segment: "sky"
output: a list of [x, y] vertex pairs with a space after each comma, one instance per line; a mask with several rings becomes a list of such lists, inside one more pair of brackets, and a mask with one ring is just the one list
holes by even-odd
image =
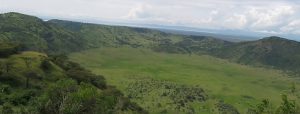
[[46, 19], [50, 19], [55, 18], [59, 19], [78, 20], [88, 22], [94, 22], [99, 23], [103, 22], [118, 23], [150, 24], [170, 26], [181, 26], [213, 30], [248, 31], [246, 32], [251, 33], [274, 35], [292, 36], [300, 39], [300, 18], [300, 0], [0, 0], [0, 13], [13, 12], [18, 12], [37, 16]]

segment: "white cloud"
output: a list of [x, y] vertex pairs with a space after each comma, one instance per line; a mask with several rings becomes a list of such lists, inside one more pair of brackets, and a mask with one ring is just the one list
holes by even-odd
[[147, 18], [151, 17], [151, 12], [148, 12], [149, 9], [150, 11], [152, 7], [150, 5], [140, 4], [130, 10], [127, 16], [125, 16], [125, 18], [134, 19], [143, 18]]
[[247, 20], [245, 15], [237, 14], [232, 14], [234, 15], [230, 17], [223, 22], [223, 26], [224, 28], [235, 29], [240, 29], [244, 28], [247, 23]]
[[293, 15], [295, 11], [294, 11], [293, 7], [289, 6], [279, 6], [275, 8], [252, 8], [248, 13], [249, 19], [252, 19], [253, 21], [250, 27], [253, 27], [259, 29], [263, 29], [267, 27], [271, 27], [276, 26], [283, 23], [285, 20], [286, 22], [285, 18], [287, 18], [292, 15]]
[[0, 0], [0, 12], [16, 11], [33, 15], [53, 17], [57, 18], [74, 19], [89, 20], [87, 19], [126, 22], [131, 22], [147, 24], [156, 24], [167, 25], [184, 26], [213, 29], [247, 30], [254, 31], [260, 31], [273, 33], [300, 34], [299, 29], [300, 31], [300, 2], [292, 0], [268, 0], [252, 1], [230, 0]]
[[279, 29], [283, 32], [289, 32], [295, 34], [300, 34], [300, 20], [295, 20], [289, 23], [288, 24], [288, 25], [282, 27]]

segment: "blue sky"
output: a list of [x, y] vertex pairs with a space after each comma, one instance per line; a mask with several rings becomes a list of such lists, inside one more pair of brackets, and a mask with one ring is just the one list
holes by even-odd
[[13, 11], [37, 16], [47, 18], [54, 18], [85, 21], [90, 22], [100, 22], [104, 21], [108, 22], [146, 24], [150, 24], [176, 26], [184, 26], [205, 29], [221, 30], [240, 31], [247, 31], [253, 33], [273, 35], [294, 36], [300, 35], [300, 2], [297, 0], [0, 0], [0, 13], [10, 12]]

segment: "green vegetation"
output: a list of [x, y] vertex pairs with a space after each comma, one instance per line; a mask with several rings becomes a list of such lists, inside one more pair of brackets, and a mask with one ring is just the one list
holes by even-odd
[[206, 54], [221, 58], [227, 59], [240, 64], [259, 66], [274, 68], [285, 71], [291, 75], [299, 75], [300, 64], [299, 57], [300, 43], [298, 42], [285, 39], [278, 37], [269, 37], [256, 41], [245, 42], [235, 43], [222, 40], [211, 37], [203, 36], [188, 36], [169, 34], [154, 30], [139, 28], [122, 27], [91, 24], [80, 23], [76, 22], [64, 21], [56, 20], [52, 20], [47, 23], [52, 23], [56, 25], [69, 30], [80, 34], [82, 38], [86, 40], [87, 45], [91, 48], [104, 47], [117, 47], [124, 46], [148, 48], [158, 52], [176, 53], [187, 54], [197, 54], [201, 55]]
[[[170, 34], [155, 30], [141, 28], [137, 28], [117, 26], [112, 26], [93, 24], [75, 22], [58, 20], [54, 20], [44, 21], [36, 17], [26, 15], [17, 13], [6, 13], [4, 14], [0, 14], [0, 42], [11, 42], [15, 44], [19, 44], [18, 50], [27, 50], [51, 53], [51, 54], [76, 52], [91, 48], [108, 47], [117, 47], [128, 46], [136, 48], [148, 48], [158, 52], [178, 53], [187, 54], [197, 54], [201, 55], [206, 54], [230, 60], [242, 64], [268, 67], [283, 70], [292, 75], [298, 75], [300, 67], [299, 55], [300, 43], [295, 41], [288, 40], [277, 37], [269, 37], [256, 41], [236, 43], [226, 41], [206, 36], [189, 36]], [[4, 48], [0, 48], [0, 53], [13, 48]]]
[[84, 42], [85, 42], [82, 38], [78, 37], [79, 35], [73, 32], [67, 30], [63, 28], [53, 25], [42, 20], [36, 17], [21, 14], [17, 13], [6, 13], [4, 14], [0, 14], [0, 42], [10, 42], [16, 44], [20, 44], [20, 50], [27, 50], [52, 53], [64, 53], [72, 51], [77, 51], [82, 49], [86, 47]]
[[104, 113], [108, 114], [121, 113], [135, 113], [139, 114], [148, 113], [134, 103], [130, 102], [130, 100], [124, 97], [122, 93], [113, 87], [106, 84], [106, 82], [103, 76], [95, 75], [76, 64], [67, 60], [66, 56], [53, 56], [49, 57], [45, 54], [26, 51], [19, 54], [13, 54], [8, 57], [0, 59], [0, 82], [0, 113], [7, 114], [37, 114], [41, 113], [48, 114], [89, 114]]
[[[298, 114], [300, 101], [299, 80], [300, 58], [300, 43], [277, 37], [269, 37], [257, 41], [234, 43], [206, 36], [190, 36], [170, 34], [150, 29], [115, 26], [102, 25], [56, 20], [44, 21], [36, 17], [15, 13], [0, 14], [0, 113], [7, 114], [36, 114], [40, 113], [51, 114], [95, 114], [99, 113], [110, 114], [135, 114], [152, 113], [163, 114], [184, 113], [195, 114], [201, 113], [237, 114], [241, 113], [254, 114]], [[73, 62], [69, 61], [69, 56]]]
[[225, 47], [225, 48], [219, 50], [215, 54], [216, 56], [234, 61], [243, 64], [259, 66], [265, 66], [282, 70], [287, 71], [286, 73], [292, 73], [292, 75], [299, 75], [300, 61], [300, 52], [299, 54], [300, 47], [300, 43], [296, 41], [289, 40], [278, 37], [269, 37], [256, 41], [255, 41], [239, 43]]
[[[268, 103], [272, 104], [272, 110], [276, 110], [282, 102], [280, 94], [288, 94], [291, 99], [299, 99], [299, 88], [295, 88], [295, 94], [291, 94], [291, 84], [296, 80], [283, 74], [279, 71], [261, 68], [256, 68], [232, 63], [225, 60], [219, 59], [209, 56], [204, 56], [192, 55], [159, 53], [146, 49], [138, 48], [140, 49], [121, 47], [123, 48], [107, 48], [93, 49], [69, 55], [72, 61], [76, 61], [94, 73], [104, 75], [108, 82], [114, 85], [123, 92], [127, 96], [144, 108], [152, 113], [166, 112], [171, 113], [179, 112], [184, 113], [192, 112], [199, 113], [211, 113], [226, 110], [235, 112], [236, 108], [241, 113], [246, 113], [251, 107], [255, 107], [263, 99], [269, 99]], [[188, 96], [196, 97], [190, 100]], [[295, 86], [300, 84], [296, 81]], [[176, 108], [179, 104], [180, 108]], [[199, 98], [202, 100], [197, 100]]]
[[8, 57], [10, 55], [17, 53], [19, 49], [18, 50], [19, 46], [20, 45], [9, 43], [0, 42], [0, 47], [1, 45], [0, 50], [0, 58], [3, 57]]

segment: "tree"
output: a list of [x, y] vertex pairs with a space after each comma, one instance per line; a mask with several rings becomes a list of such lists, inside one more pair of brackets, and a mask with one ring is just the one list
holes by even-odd
[[46, 71], [50, 70], [52, 66], [50, 60], [46, 58], [44, 60], [43, 58], [40, 66], [42, 70], [43, 69], [45, 71]]
[[85, 70], [75, 67], [76, 68], [72, 68], [72, 69], [67, 71], [67, 75], [71, 78], [75, 80], [79, 83], [83, 82], [88, 83], [90, 83], [100, 89], [105, 89], [106, 87], [106, 83], [104, 77], [100, 75], [95, 75], [89, 71]]
[[264, 99], [257, 105], [256, 106], [256, 107], [252, 109], [248, 109], [248, 112], [246, 113], [251, 114], [273, 114], [272, 108], [270, 103], [268, 99]]
[[14, 112], [12, 108], [11, 104], [7, 103], [5, 103], [2, 108], [2, 114], [14, 114]]
[[26, 81], [26, 88], [30, 87], [29, 86], [29, 82], [31, 78], [33, 78], [37, 77], [37, 74], [31, 70], [32, 65], [31, 67], [32, 61], [35, 59], [28, 57], [22, 57], [22, 58], [24, 61], [27, 68], [29, 72], [27, 72], [25, 73]]
[[[107, 101], [103, 101], [101, 92], [95, 87], [93, 85], [86, 83], [82, 83], [78, 85], [75, 80], [69, 79], [64, 79], [66, 80], [61, 80], [50, 86], [43, 95], [39, 98], [40, 108], [39, 106], [40, 113], [49, 114], [102, 114], [107, 112], [107, 109], [104, 107], [107, 107], [107, 104], [103, 105]], [[113, 106], [115, 105], [114, 103]]]
[[24, 60], [26, 67], [30, 69], [31, 68], [31, 64], [34, 59], [29, 57], [22, 57], [23, 61]]
[[285, 96], [283, 93], [282, 97], [282, 101], [283, 101], [279, 107], [276, 112], [278, 114], [296, 114], [296, 104], [294, 100], [289, 100], [286, 94]]
[[13, 69], [13, 65], [14, 63], [13, 62], [8, 60], [8, 61], [5, 62], [3, 66], [6, 73], [8, 73], [12, 70], [10, 69]]
[[50, 58], [52, 62], [61, 67], [64, 69], [66, 69], [67, 66], [66, 63], [68, 61], [68, 57], [64, 54], [59, 54], [61, 55], [51, 55]]
[[1, 42], [0, 45], [1, 46], [0, 49], [0, 58], [5, 57], [7, 57], [18, 52], [19, 48], [19, 45], [14, 43], [7, 43]]
[[4, 65], [0, 60], [0, 77], [4, 72]]
[[37, 73], [33, 72], [35, 71], [30, 71], [26, 73], [25, 72], [26, 82], [26, 88], [29, 88], [29, 83], [30, 79], [35, 78], [39, 77], [38, 76]]
[[293, 84], [292, 82], [291, 88], [291, 92], [294, 94], [296, 91], [296, 86], [295, 81]]

